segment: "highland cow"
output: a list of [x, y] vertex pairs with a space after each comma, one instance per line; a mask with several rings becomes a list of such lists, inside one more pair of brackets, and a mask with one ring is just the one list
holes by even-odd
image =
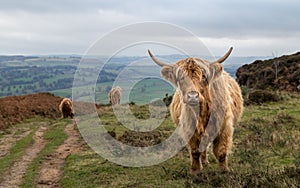
[[193, 175], [199, 173], [202, 168], [202, 164], [208, 163], [206, 152], [209, 144], [213, 142], [213, 152], [219, 163], [219, 167], [223, 170], [228, 170], [227, 161], [228, 152], [232, 144], [233, 130], [242, 113], [243, 105], [243, 101], [240, 88], [236, 81], [227, 73], [223, 69], [222, 63], [227, 59], [233, 49], [232, 48], [221, 58], [213, 62], [196, 58], [189, 58], [179, 61], [175, 64], [167, 64], [155, 58], [148, 49], [148, 52], [153, 61], [157, 64], [162, 67], [161, 72], [162, 76], [173, 84], [177, 89], [174, 95], [170, 108], [171, 116], [176, 125], [180, 128], [182, 136], [188, 144], [191, 163], [190, 171]]
[[59, 110], [62, 114], [63, 118], [69, 118], [67, 117], [73, 118], [74, 116], [74, 111], [72, 101], [68, 98], [64, 98], [61, 102], [59, 106]]
[[109, 101], [111, 105], [112, 105], [120, 104], [120, 101], [122, 93], [122, 89], [118, 86], [113, 88], [112, 88], [110, 92], [109, 93]]

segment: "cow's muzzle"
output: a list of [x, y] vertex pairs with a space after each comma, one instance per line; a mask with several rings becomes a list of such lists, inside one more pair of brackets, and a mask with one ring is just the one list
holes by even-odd
[[199, 103], [199, 93], [195, 91], [191, 91], [187, 93], [187, 103], [190, 105], [198, 105]]

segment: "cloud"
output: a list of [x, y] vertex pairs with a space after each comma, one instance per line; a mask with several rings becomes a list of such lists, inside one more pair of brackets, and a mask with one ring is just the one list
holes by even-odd
[[[130, 21], [138, 21], [138, 18], [134, 18], [134, 17], [113, 11], [98, 9], [92, 12], [86, 13], [80, 12], [75, 14], [66, 12], [55, 12], [57, 13], [49, 12], [43, 13], [33, 12], [29, 12], [22, 10], [14, 11], [14, 13], [0, 12], [0, 46], [1, 53], [7, 53], [12, 54], [16, 53], [33, 54], [41, 53], [45, 54], [50, 53], [78, 53], [82, 54], [95, 40], [105, 33]], [[46, 50], [48, 46], [50, 50]], [[74, 51], [75, 47], [78, 49]]]
[[[269, 49], [273, 45], [280, 50], [285, 51], [290, 47], [290, 51], [297, 50], [297, 43], [300, 43], [300, 24], [298, 24], [300, 13], [298, 10], [300, 3], [298, 0], [288, 0], [284, 1], [274, 0], [254, 0], [250, 1], [230, 0], [203, 1], [193, 0], [180, 1], [178, 0], [155, 0], [149, 1], [133, 0], [129, 1], [115, 0], [106, 1], [102, 0], [88, 0], [84, 1], [76, 0], [54, 0], [50, 1], [30, 0], [25, 1], [13, 0], [2, 1], [0, 9], [0, 53], [22, 53], [26, 54], [37, 53], [78, 53], [82, 54], [94, 41], [108, 32], [123, 25], [139, 22], [148, 21], [160, 21], [172, 23], [188, 29], [200, 37], [219, 45], [227, 45], [230, 41], [238, 46], [243, 46], [243, 54], [257, 53], [252, 46], [258, 42], [262, 46]], [[216, 53], [222, 54], [221, 49], [215, 47]], [[159, 28], [152, 28], [155, 29], [159, 31]]]
[[272, 37], [266, 38], [262, 37], [258, 38], [236, 39], [230, 38], [211, 38], [205, 37], [199, 39], [207, 46], [208, 46], [212, 53], [213, 54], [221, 54], [225, 52], [229, 46], [233, 46], [234, 50], [232, 54], [234, 56], [271, 56], [274, 51], [279, 56], [292, 53], [299, 51], [299, 47], [298, 42], [294, 42], [299, 40], [299, 36], [297, 37], [288, 37], [284, 38]]

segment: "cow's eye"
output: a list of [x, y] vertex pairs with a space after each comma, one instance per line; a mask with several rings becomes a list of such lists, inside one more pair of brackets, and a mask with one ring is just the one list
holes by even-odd
[[176, 79], [176, 80], [180, 82], [182, 82], [184, 80], [184, 76], [181, 76]]

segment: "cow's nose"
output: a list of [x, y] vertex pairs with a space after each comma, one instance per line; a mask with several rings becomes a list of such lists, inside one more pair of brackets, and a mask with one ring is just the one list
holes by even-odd
[[188, 100], [189, 102], [193, 102], [198, 101], [199, 97], [199, 96], [198, 92], [194, 91], [192, 91], [187, 94]]

